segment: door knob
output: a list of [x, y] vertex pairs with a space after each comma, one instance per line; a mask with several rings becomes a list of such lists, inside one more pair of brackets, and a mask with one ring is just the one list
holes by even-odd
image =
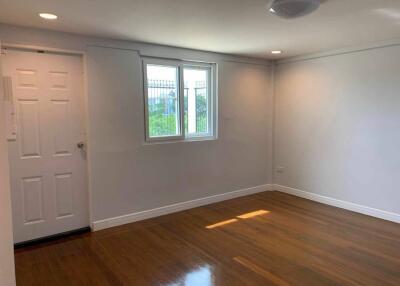
[[79, 142], [78, 141], [77, 146], [79, 149], [84, 149], [85, 145], [85, 143], [83, 142]]

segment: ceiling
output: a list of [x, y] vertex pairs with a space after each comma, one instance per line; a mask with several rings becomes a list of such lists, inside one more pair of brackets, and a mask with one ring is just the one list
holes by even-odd
[[[161, 44], [224, 53], [266, 58], [281, 58], [307, 54], [352, 46], [362, 45], [374, 42], [400, 38], [400, 0], [326, 0], [316, 12], [303, 18], [288, 20], [279, 18], [268, 12], [267, 6], [268, 0], [0, 0], [0, 22], [4, 23], [118, 39], [122, 39]], [[40, 12], [50, 12], [58, 15], [59, 19], [53, 22], [44, 20], [36, 16]], [[269, 51], [277, 49], [284, 51], [282, 55], [272, 56]]]

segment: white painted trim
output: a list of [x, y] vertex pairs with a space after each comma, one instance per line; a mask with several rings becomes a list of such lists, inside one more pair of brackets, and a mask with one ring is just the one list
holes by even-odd
[[363, 45], [354, 46], [336, 49], [319, 52], [316, 53], [306, 54], [285, 58], [278, 60], [276, 60], [276, 64], [279, 65], [304, 61], [316, 59], [341, 55], [361, 52], [370, 50], [386, 48], [389, 47], [400, 46], [400, 39], [393, 39], [391, 40], [375, 42]]
[[30, 50], [34, 51], [37, 50], [41, 50], [54, 53], [61, 53], [65, 54], [80, 55], [82, 56], [86, 53], [83, 51], [64, 49], [54, 48], [49, 47], [32, 45], [16, 44], [9, 43], [5, 43], [1, 46], [6, 49], [13, 49]]
[[344, 209], [363, 214], [382, 219], [398, 223], [400, 223], [400, 214], [385, 211], [353, 203], [337, 199], [316, 194], [308, 192], [293, 188], [280, 185], [274, 185], [274, 189], [279, 191], [299, 197], [305, 198], [314, 201]]
[[[143, 145], [149, 145], [163, 143], [187, 142], [211, 140], [217, 140], [216, 130], [218, 125], [217, 108], [216, 68], [218, 64], [212, 63], [193, 61], [185, 61], [185, 60], [156, 57], [141, 56], [142, 68], [142, 82], [144, 97], [145, 129], [145, 140]], [[181, 134], [155, 137], [150, 137], [148, 103], [149, 99], [148, 90], [146, 87], [147, 81], [147, 65], [153, 65], [175, 67], [177, 71], [176, 74], [178, 80], [179, 108], [179, 125], [180, 133]], [[209, 87], [208, 102], [209, 107], [208, 118], [208, 133], [199, 134], [190, 136], [185, 132], [184, 123], [184, 69], [186, 68], [197, 69], [207, 71], [207, 83]]]
[[188, 201], [165, 206], [153, 209], [137, 212], [121, 216], [106, 219], [93, 222], [92, 225], [92, 230], [96, 231], [117, 226], [134, 222], [147, 219], [164, 215], [198, 207], [231, 199], [249, 195], [266, 191], [269, 191], [273, 189], [273, 185], [266, 184], [260, 186], [229, 192]]

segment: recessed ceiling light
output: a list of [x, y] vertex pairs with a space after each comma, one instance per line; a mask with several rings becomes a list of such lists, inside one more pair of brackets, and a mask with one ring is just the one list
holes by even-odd
[[273, 54], [280, 54], [283, 52], [279, 50], [274, 50], [270, 52]]
[[44, 19], [50, 20], [54, 20], [58, 18], [58, 16], [54, 14], [48, 13], [39, 13], [39, 16]]

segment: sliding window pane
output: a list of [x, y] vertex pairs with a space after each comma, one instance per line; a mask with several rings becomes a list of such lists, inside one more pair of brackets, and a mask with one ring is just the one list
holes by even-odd
[[209, 74], [209, 69], [204, 69], [196, 67], [184, 67], [184, 121], [185, 131], [188, 137], [201, 136], [209, 133], [209, 125], [210, 103]]
[[147, 94], [148, 128], [149, 137], [152, 138], [159, 137], [178, 136], [180, 135], [179, 96], [178, 71], [177, 67], [171, 66], [152, 65], [148, 63], [147, 68]]

